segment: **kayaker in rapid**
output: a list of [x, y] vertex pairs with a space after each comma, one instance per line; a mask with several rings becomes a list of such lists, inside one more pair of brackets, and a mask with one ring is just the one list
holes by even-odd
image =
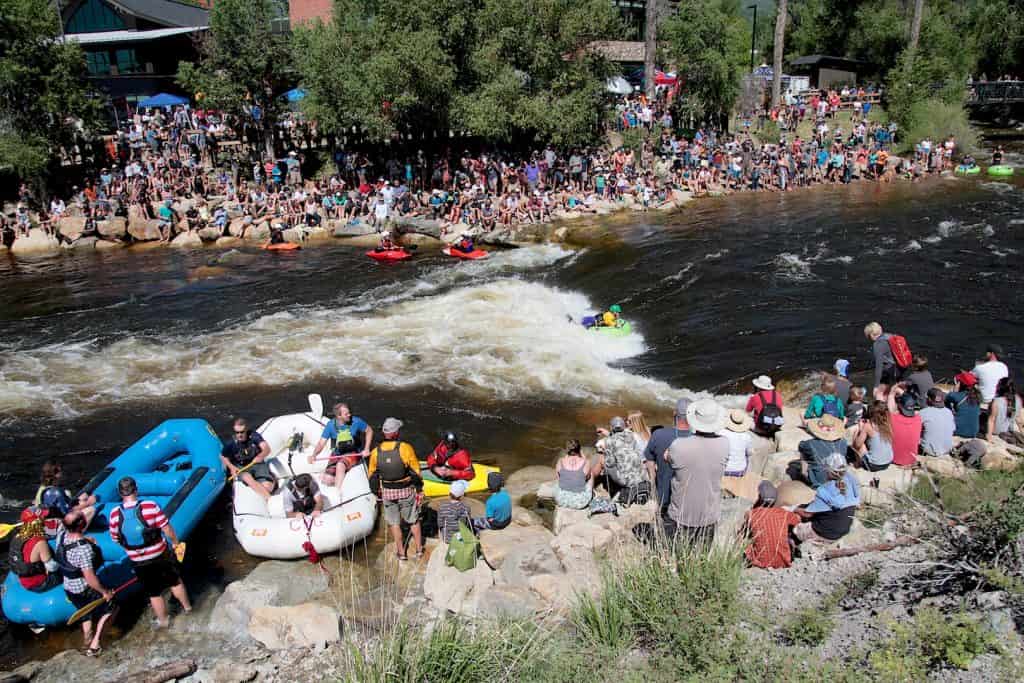
[[[178, 567], [185, 546], [179, 544], [175, 530], [162, 510], [155, 502], [148, 500], [139, 500], [137, 482], [131, 477], [123, 477], [118, 483], [118, 493], [122, 499], [122, 504], [111, 511], [109, 518], [109, 531], [111, 539], [123, 547], [132, 563], [134, 571], [148, 598], [156, 618], [155, 623], [156, 628], [167, 628], [170, 623], [167, 607], [163, 592], [169, 588], [186, 613], [191, 613], [192, 607], [186, 589], [181, 579]], [[171, 542], [178, 557], [173, 554], [167, 540]]]
[[238, 418], [233, 423], [233, 440], [223, 447], [220, 459], [232, 477], [236, 477], [264, 498], [269, 499], [275, 488], [275, 479], [265, 461], [270, 455], [270, 446], [257, 431], [248, 429], [246, 419]]
[[346, 472], [359, 465], [362, 460], [369, 457], [369, 447], [372, 442], [374, 432], [364, 420], [352, 414], [347, 403], [338, 403], [333, 408], [334, 418], [325, 425], [320, 439], [308, 459], [308, 463], [313, 463], [329, 442], [331, 446], [331, 453], [328, 465], [323, 474], [322, 480], [325, 485], [341, 488]]
[[10, 543], [8, 565], [23, 587], [33, 592], [45, 592], [61, 583], [62, 579], [58, 564], [54, 558], [47, 543], [44, 521], [48, 515], [48, 510], [34, 506], [24, 508], [20, 516], [21, 525]]
[[467, 254], [472, 252], [476, 249], [472, 239], [469, 235], [464, 233], [458, 241], [451, 247]]
[[283, 503], [286, 516], [293, 518], [309, 516], [314, 518], [319, 517], [323, 509], [324, 502], [320, 490], [313, 477], [307, 472], [296, 476], [290, 481], [283, 494]]
[[609, 307], [608, 311], [604, 312], [601, 316], [597, 317], [597, 325], [601, 327], [618, 327], [621, 323], [620, 315], [622, 310], [620, 305], [614, 304]]
[[423, 554], [422, 534], [419, 519], [422, 479], [419, 473], [419, 462], [413, 446], [400, 440], [401, 421], [389, 416], [382, 425], [384, 441], [370, 452], [368, 471], [370, 478], [370, 487], [383, 502], [384, 519], [396, 544], [396, 553], [399, 560], [407, 560], [407, 554], [404, 546], [401, 523], [409, 524], [414, 543], [414, 556], [419, 559]]
[[97, 544], [91, 539], [83, 536], [89, 522], [82, 513], [76, 510], [69, 513], [62, 520], [65, 531], [60, 536], [55, 557], [60, 567], [64, 591], [69, 602], [78, 610], [101, 598], [106, 601], [91, 612], [81, 621], [86, 656], [98, 656], [102, 650], [100, 643], [104, 629], [116, 612], [116, 606], [113, 602], [114, 593], [98, 579], [96, 572], [103, 562], [103, 556]]
[[83, 493], [79, 494], [77, 502], [73, 500], [71, 494], [60, 485], [63, 473], [62, 466], [56, 461], [51, 459], [43, 464], [41, 474], [41, 481], [34, 500], [35, 505], [47, 510], [44, 524], [48, 536], [52, 538], [56, 536], [63, 517], [72, 511], [81, 511], [89, 524], [94, 517], [96, 500], [95, 496]]
[[386, 251], [399, 250], [403, 249], [399, 245], [395, 243], [391, 237], [390, 231], [385, 230], [381, 233], [378, 245], [376, 249], [378, 251]]
[[428, 456], [426, 463], [431, 472], [439, 478], [450, 481], [457, 480], [471, 480], [474, 476], [474, 471], [469, 451], [459, 445], [457, 434], [449, 430]]

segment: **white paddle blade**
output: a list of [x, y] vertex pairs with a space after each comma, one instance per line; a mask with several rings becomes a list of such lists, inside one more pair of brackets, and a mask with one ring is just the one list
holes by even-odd
[[324, 414], [324, 406], [322, 397], [316, 393], [308, 394], [308, 401], [311, 414], [316, 418], [321, 418]]

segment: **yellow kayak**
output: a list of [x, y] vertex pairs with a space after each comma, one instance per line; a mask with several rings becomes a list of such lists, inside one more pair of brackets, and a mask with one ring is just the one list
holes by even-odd
[[[425, 463], [421, 461], [421, 476], [424, 482], [423, 494], [428, 497], [442, 497], [448, 495], [452, 481], [443, 480], [434, 475], [427, 467]], [[487, 481], [488, 474], [492, 472], [500, 472], [500, 467], [484, 465], [473, 463], [474, 475], [473, 479], [467, 481], [467, 493], [481, 492], [488, 490]]]

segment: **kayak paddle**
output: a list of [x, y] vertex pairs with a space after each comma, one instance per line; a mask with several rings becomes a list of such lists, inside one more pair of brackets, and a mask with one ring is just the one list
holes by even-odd
[[23, 524], [19, 522], [20, 523], [8, 524], [0, 524], [0, 540], [4, 539], [14, 530]]
[[[74, 613], [67, 621], [67, 625], [72, 625], [92, 612], [106, 601], [103, 597], [89, 603]], [[115, 596], [121, 591], [134, 584], [138, 581], [137, 577], [134, 577], [112, 591]]]

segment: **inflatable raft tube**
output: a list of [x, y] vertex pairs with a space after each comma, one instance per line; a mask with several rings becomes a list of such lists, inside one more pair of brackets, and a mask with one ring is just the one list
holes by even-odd
[[1005, 165], [998, 165], [996, 166], [990, 166], [987, 170], [988, 174], [995, 176], [1012, 176], [1014, 173], [1014, 167]]

